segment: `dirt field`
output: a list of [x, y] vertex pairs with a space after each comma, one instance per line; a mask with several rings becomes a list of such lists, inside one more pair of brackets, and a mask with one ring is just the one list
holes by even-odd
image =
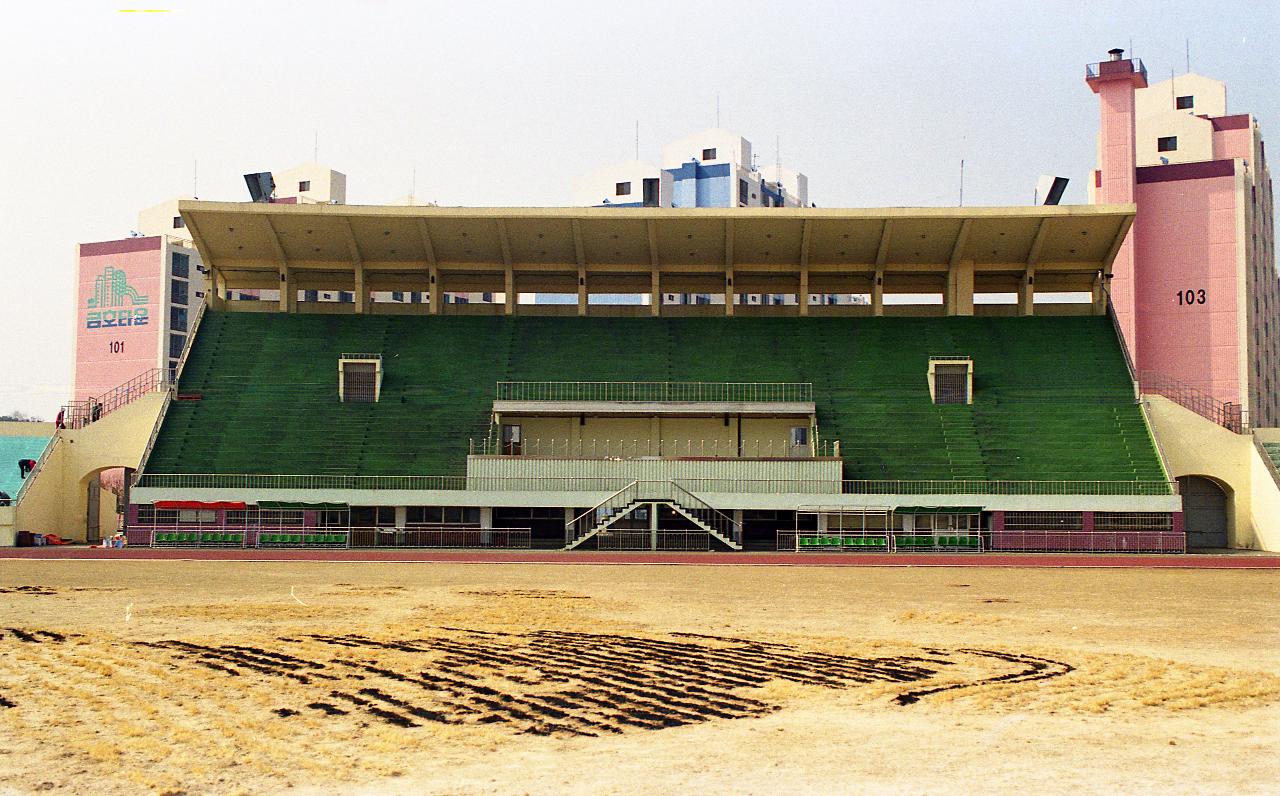
[[1280, 573], [1269, 571], [931, 569], [285, 563], [0, 560], [0, 792], [374, 793], [849, 792], [935, 793], [977, 790], [1056, 792], [1276, 792], [1280, 776]]

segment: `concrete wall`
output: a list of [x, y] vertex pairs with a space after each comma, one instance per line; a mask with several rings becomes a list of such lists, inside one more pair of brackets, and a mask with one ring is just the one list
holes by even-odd
[[1238, 270], [1236, 209], [1239, 199], [1236, 176], [1229, 175], [1142, 183], [1137, 186], [1139, 213], [1133, 232], [1137, 256], [1135, 284], [1136, 302], [1141, 309], [1136, 318], [1137, 369], [1161, 373], [1209, 393], [1222, 402], [1242, 403], [1240, 314], [1242, 283]]
[[503, 415], [502, 424], [521, 425], [525, 454], [537, 456], [647, 456], [780, 457], [788, 455], [791, 428], [796, 426], [810, 427], [808, 418], [727, 417], [686, 417], [562, 417]]
[[652, 480], [725, 479], [751, 481], [808, 481], [834, 492], [839, 491], [842, 463], [835, 459], [803, 459], [790, 461], [733, 459], [700, 460], [646, 459], [622, 460], [579, 459], [538, 459], [525, 457], [473, 456], [468, 458], [468, 478], [582, 478], [619, 479], [625, 484], [631, 480]]
[[[16, 510], [13, 525], [6, 530], [0, 523], [0, 546], [12, 545], [16, 529], [40, 533], [52, 532], [73, 540], [84, 540], [86, 531], [87, 493], [89, 481], [98, 478], [101, 471], [114, 468], [137, 468], [164, 401], [165, 393], [151, 393], [81, 429], [59, 431], [52, 449], [43, 466], [38, 470]], [[104, 494], [100, 516], [105, 522], [101, 526], [105, 533], [115, 529], [109, 522], [114, 513], [114, 501], [109, 492]]]
[[1225, 489], [1228, 499], [1228, 543], [1232, 548], [1280, 551], [1280, 490], [1257, 451], [1251, 436], [1235, 434], [1161, 396], [1143, 396], [1154, 433], [1165, 455], [1170, 477], [1197, 476], [1209, 477]]

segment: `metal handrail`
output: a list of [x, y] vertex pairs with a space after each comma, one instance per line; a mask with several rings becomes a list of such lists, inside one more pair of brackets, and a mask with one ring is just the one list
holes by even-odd
[[136, 486], [141, 478], [143, 471], [156, 443], [174, 395], [174, 390], [167, 391], [139, 462], [139, 469], [135, 472], [132, 485]]
[[151, 392], [170, 388], [170, 382], [166, 368], [153, 368], [145, 371], [126, 382], [109, 390], [100, 397], [81, 401], [71, 401], [61, 407], [62, 427], [69, 429], [77, 429], [82, 428], [116, 410]]
[[1139, 375], [1140, 392], [1162, 396], [1193, 412], [1237, 434], [1244, 434], [1249, 428], [1247, 410], [1240, 404], [1222, 401], [1204, 391], [1161, 373], [1150, 371], [1141, 371]]
[[[1108, 64], [1115, 63], [1123, 63], [1128, 62], [1130, 65], [1129, 73], [1141, 74], [1145, 79], [1148, 73], [1141, 59], [1135, 58], [1130, 58], [1117, 61], [1106, 61], [1087, 64], [1085, 68], [1085, 74], [1086, 78], [1097, 78], [1109, 73], [1103, 67]], [[1115, 74], [1124, 74], [1124, 70], [1118, 69], [1113, 70]]]
[[1106, 294], [1106, 313], [1112, 324], [1114, 332], [1117, 337], [1133, 390], [1135, 400], [1140, 399], [1140, 392], [1137, 373], [1130, 351], [1109, 293]]
[[519, 401], [589, 401], [636, 402], [813, 402], [813, 383], [723, 382], [618, 382], [549, 381], [545, 382], [497, 382], [494, 400]]
[[61, 441], [61, 436], [55, 431], [54, 435], [50, 437], [32, 469], [22, 481], [12, 503], [15, 508], [19, 505], [28, 491], [29, 486], [35, 479], [36, 474], [40, 471], [56, 446]]
[[[633, 479], [614, 477], [574, 476], [490, 476], [351, 475], [285, 474], [150, 473], [140, 475], [134, 485], [143, 488], [170, 489], [218, 488], [223, 489], [342, 489], [432, 491], [551, 491], [612, 493], [624, 489]], [[1162, 496], [1177, 494], [1177, 481], [1155, 480], [1106, 481], [1102, 480], [858, 480], [683, 478], [678, 481], [686, 489], [703, 493], [780, 493], [900, 495], [919, 495]]]
[[179, 382], [190, 352], [193, 346], [196, 334], [204, 315], [209, 302], [207, 297], [198, 304], [187, 334], [182, 351], [175, 366], [172, 381], [175, 385]]

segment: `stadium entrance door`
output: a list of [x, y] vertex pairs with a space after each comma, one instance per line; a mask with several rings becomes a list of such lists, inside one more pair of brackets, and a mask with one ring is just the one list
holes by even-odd
[[1228, 548], [1227, 529], [1227, 494], [1215, 481], [1199, 476], [1185, 476], [1177, 479], [1182, 497], [1188, 548]]

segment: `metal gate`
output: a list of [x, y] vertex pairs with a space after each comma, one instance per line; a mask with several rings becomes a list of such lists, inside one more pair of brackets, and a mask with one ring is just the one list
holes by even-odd
[[1212, 480], [1197, 476], [1185, 476], [1178, 479], [1183, 502], [1184, 519], [1188, 548], [1224, 548], [1228, 547], [1227, 532], [1227, 496], [1224, 490]]
[[967, 404], [969, 399], [968, 392], [968, 370], [967, 366], [939, 365], [934, 368], [935, 390], [935, 404]]
[[344, 402], [364, 402], [373, 403], [376, 399], [376, 367], [373, 363], [353, 362], [345, 362], [343, 369], [344, 386], [343, 386]]

